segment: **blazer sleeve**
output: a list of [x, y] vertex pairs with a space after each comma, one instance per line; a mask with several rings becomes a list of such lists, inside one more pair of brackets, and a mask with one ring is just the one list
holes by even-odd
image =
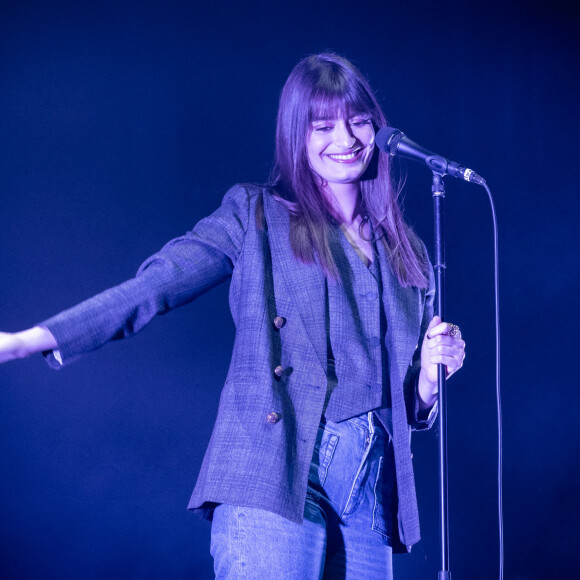
[[203, 219], [188, 233], [171, 241], [142, 264], [134, 278], [107, 290], [39, 324], [47, 328], [56, 339], [58, 350], [44, 353], [48, 363], [54, 368], [59, 368], [71, 362], [83, 354], [97, 349], [108, 342], [129, 337], [140, 331], [153, 317], [188, 303], [230, 276], [242, 249], [249, 221], [251, 192], [244, 186], [238, 185], [229, 190], [218, 209], [211, 215]]

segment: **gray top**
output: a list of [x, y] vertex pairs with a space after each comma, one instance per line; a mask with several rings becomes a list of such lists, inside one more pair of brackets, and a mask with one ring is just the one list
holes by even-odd
[[[341, 277], [340, 281], [327, 280], [328, 326], [329, 351], [328, 360], [329, 401], [324, 416], [333, 421], [341, 421], [381, 407], [390, 407], [390, 386], [386, 370], [387, 354], [383, 338], [386, 332], [386, 323], [382, 301], [382, 289], [380, 267], [375, 248], [375, 255], [368, 266], [364, 264], [360, 256], [342, 231], [334, 227], [331, 231], [330, 246]], [[390, 434], [392, 428], [390, 424], [385, 426]]]

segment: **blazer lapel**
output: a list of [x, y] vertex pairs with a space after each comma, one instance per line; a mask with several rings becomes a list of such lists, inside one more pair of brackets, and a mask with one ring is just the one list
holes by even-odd
[[386, 342], [391, 390], [393, 447], [395, 458], [397, 483], [399, 491], [399, 509], [398, 514], [399, 534], [404, 544], [413, 543], [408, 540], [418, 529], [418, 517], [416, 504], [413, 494], [409, 498], [409, 490], [413, 488], [413, 471], [409, 449], [409, 431], [403, 384], [419, 338], [424, 304], [423, 299], [424, 293], [416, 288], [401, 288], [389, 264], [383, 244], [379, 241], [377, 245], [380, 263], [383, 288], [383, 300], [387, 322], [387, 331]]
[[383, 302], [387, 324], [386, 346], [388, 354], [391, 384], [401, 384], [406, 374], [420, 335], [420, 328], [424, 304], [422, 292], [415, 287], [407, 288], [401, 287], [389, 264], [385, 248], [382, 241], [376, 243], [379, 260], [383, 289]]
[[282, 280], [287, 291], [298, 310], [303, 324], [322, 367], [326, 374], [327, 364], [327, 355], [324, 284], [324, 276], [320, 267], [316, 264], [303, 264], [296, 259], [292, 251], [289, 240], [289, 214], [287, 209], [269, 194], [264, 193], [264, 212], [267, 225], [272, 258], [272, 265], [275, 283], [276, 279]]

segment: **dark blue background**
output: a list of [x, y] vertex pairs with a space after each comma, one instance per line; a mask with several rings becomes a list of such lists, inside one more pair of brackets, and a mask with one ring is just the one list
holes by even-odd
[[[142, 260], [214, 209], [229, 186], [238, 181], [265, 181], [271, 164], [278, 93], [293, 65], [306, 54], [331, 49], [351, 58], [369, 78], [391, 122], [421, 144], [477, 169], [493, 188], [499, 215], [505, 457], [506, 578], [522, 580], [563, 576], [576, 569], [579, 531], [577, 414], [579, 406], [576, 295], [579, 284], [576, 235], [578, 205], [575, 148], [578, 132], [577, 17], [565, 2], [469, 2], [316, 0], [284, 3], [261, 1], [200, 3], [174, 0], [137, 2], [3, 1], [0, 10], [0, 328], [16, 332], [133, 275]], [[185, 510], [212, 426], [234, 334], [224, 286], [200, 298], [194, 305], [156, 321], [136, 339], [102, 349], [60, 372], [50, 372], [39, 356], [0, 368], [0, 572], [3, 578], [210, 578], [209, 526]], [[449, 414], [451, 566], [454, 578], [497, 578], [496, 450], [491, 217], [484, 190], [447, 179], [447, 317], [461, 324], [469, 348], [464, 370], [450, 382]], [[424, 539], [409, 556], [394, 559], [398, 578], [435, 578], [438, 569], [437, 434], [433, 431], [413, 438]], [[431, 247], [432, 217], [429, 171], [409, 165], [405, 203], [408, 219]]]

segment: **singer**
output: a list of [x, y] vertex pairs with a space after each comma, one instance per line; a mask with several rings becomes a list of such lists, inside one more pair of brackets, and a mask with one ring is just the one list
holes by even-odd
[[42, 351], [51, 367], [60, 367], [108, 342], [137, 334], [155, 316], [193, 301], [200, 294], [231, 277], [230, 304], [237, 335], [215, 425], [188, 508], [212, 522], [211, 545], [217, 579], [331, 579], [392, 578], [392, 552], [408, 551], [420, 538], [409, 431], [430, 428], [436, 415], [437, 363], [445, 364], [449, 376], [462, 366], [466, 350], [458, 327], [432, 316], [434, 278], [425, 247], [403, 219], [387, 156], [375, 148], [375, 133], [387, 122], [365, 78], [350, 62], [332, 53], [306, 57], [292, 70], [280, 97], [276, 135], [275, 168], [267, 185], [236, 185], [227, 193], [220, 207], [183, 236], [172, 240], [138, 269], [137, 276], [23, 332], [0, 334], [0, 363]]

